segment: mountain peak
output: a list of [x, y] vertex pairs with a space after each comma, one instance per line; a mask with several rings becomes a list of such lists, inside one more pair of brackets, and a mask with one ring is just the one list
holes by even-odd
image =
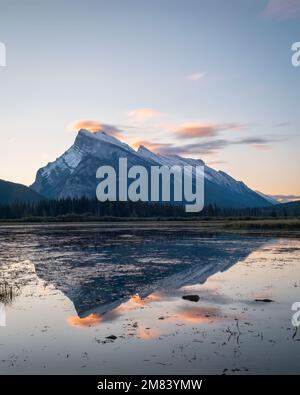
[[151, 152], [148, 148], [143, 145], [140, 145], [137, 151], [139, 153], [146, 153], [153, 154], [153, 152]]
[[112, 135], [102, 130], [101, 130], [94, 132], [84, 129], [80, 129], [77, 136], [76, 141], [80, 140], [82, 138], [86, 139], [85, 138], [97, 140], [99, 142], [109, 143], [122, 148], [128, 150], [132, 152], [134, 151], [128, 144], [124, 143], [120, 140]]
[[[141, 165], [145, 167], [154, 166], [194, 166], [205, 165], [202, 160], [198, 160], [191, 158], [185, 158], [177, 155], [157, 154], [141, 144], [137, 151], [117, 138], [121, 132], [117, 131], [101, 130], [93, 132], [80, 128], [74, 144], [69, 149], [53, 162], [38, 170], [35, 181], [31, 188], [47, 197], [52, 198], [83, 196], [94, 198], [97, 185], [96, 172], [99, 166], [108, 165], [117, 167], [119, 158], [127, 157], [130, 166]], [[271, 204], [267, 199], [256, 193], [240, 182], [223, 172], [218, 172], [210, 167], [205, 166], [205, 204], [215, 204], [219, 207], [253, 207], [266, 206]]]
[[164, 164], [162, 156], [153, 152], [149, 149], [144, 146], [145, 145], [140, 145], [137, 151], [138, 154], [144, 158], [151, 160], [161, 165]]

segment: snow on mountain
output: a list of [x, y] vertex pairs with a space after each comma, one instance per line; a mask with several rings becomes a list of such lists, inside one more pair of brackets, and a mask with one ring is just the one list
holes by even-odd
[[185, 158], [175, 155], [171, 155], [167, 156], [167, 155], [156, 154], [152, 152], [148, 149], [142, 145], [138, 148], [138, 149], [137, 153], [145, 158], [150, 159], [159, 165], [174, 166], [174, 165], [181, 166], [197, 166], [204, 165], [204, 162], [202, 160], [198, 160], [190, 158]]
[[97, 185], [96, 172], [99, 166], [108, 165], [118, 168], [118, 158], [127, 157], [128, 166], [141, 165], [149, 169], [151, 165], [182, 166], [191, 166], [204, 165], [205, 169], [205, 204], [215, 204], [219, 207], [231, 207], [235, 208], [250, 207], [262, 207], [272, 204], [267, 198], [253, 191], [242, 182], [236, 180], [224, 172], [215, 170], [207, 166], [199, 159], [186, 158], [175, 155], [165, 155], [157, 154], [142, 146], [136, 151], [116, 138], [101, 131], [93, 133], [83, 129], [78, 132], [74, 143], [68, 150], [53, 162], [38, 170], [35, 181], [32, 186], [34, 190], [49, 198], [76, 197], [85, 196], [94, 198]]
[[175, 166], [173, 165], [182, 166], [198, 166], [205, 165], [205, 178], [208, 180], [230, 189], [234, 192], [241, 193], [249, 189], [243, 182], [237, 181], [226, 173], [222, 171], [217, 171], [209, 167], [200, 159], [186, 158], [175, 155], [169, 156], [162, 155], [153, 153], [148, 149], [143, 146], [140, 146], [137, 152], [144, 157], [152, 160], [160, 165]]
[[273, 205], [277, 205], [281, 203], [281, 202], [278, 201], [272, 197], [263, 193], [259, 191], [254, 191], [257, 193], [272, 204]]
[[95, 140], [94, 141], [106, 143], [118, 146], [130, 152], [135, 152], [131, 147], [112, 136], [107, 135], [106, 133], [101, 131], [92, 133], [86, 130], [82, 129], [79, 132], [74, 144], [60, 157], [56, 159], [56, 161], [48, 163], [48, 165], [42, 169], [41, 175], [47, 177], [53, 172], [67, 170], [72, 174], [75, 169], [81, 161], [85, 156], [90, 154], [90, 148], [89, 144], [82, 144], [82, 138], [91, 139], [91, 141]]
[[48, 177], [51, 173], [53, 171], [58, 171], [58, 172], [64, 169], [67, 169], [72, 173], [79, 163], [84, 155], [84, 151], [80, 149], [80, 147], [74, 145], [69, 149], [60, 157], [54, 162], [50, 163], [45, 167], [42, 169], [41, 173], [44, 177]]
[[135, 152], [130, 146], [122, 142], [113, 136], [107, 134], [106, 132], [102, 131], [94, 132], [92, 133], [87, 130], [81, 129], [78, 134], [80, 136], [84, 136], [88, 138], [97, 140], [98, 141], [107, 143], [115, 145], [120, 147], [130, 152]]

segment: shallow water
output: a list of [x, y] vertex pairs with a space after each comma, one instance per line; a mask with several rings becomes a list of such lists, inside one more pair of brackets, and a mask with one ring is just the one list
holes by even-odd
[[[142, 374], [181, 374], [300, 373], [300, 333], [291, 323], [293, 302], [300, 301], [300, 240], [228, 235], [202, 234], [196, 231], [179, 229], [142, 229], [133, 224], [126, 226], [45, 225], [0, 227], [0, 323], [7, 326], [0, 326], [0, 373]], [[182, 295], [199, 295], [199, 302], [183, 300]], [[270, 304], [254, 299], [271, 299]], [[106, 338], [113, 335], [117, 338]]]

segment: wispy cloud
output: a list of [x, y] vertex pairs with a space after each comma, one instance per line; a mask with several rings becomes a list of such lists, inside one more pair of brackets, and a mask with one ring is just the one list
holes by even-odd
[[289, 122], [281, 122], [274, 125], [276, 128], [283, 128], [291, 126], [291, 123]]
[[203, 155], [208, 155], [217, 153], [217, 152], [230, 146], [239, 145], [250, 146], [255, 147], [255, 145], [267, 146], [274, 142], [278, 142], [280, 140], [269, 138], [254, 137], [252, 138], [247, 138], [235, 140], [218, 139], [210, 141], [202, 142], [197, 142], [188, 144], [178, 145], [169, 143], [162, 144], [158, 144], [148, 141], [143, 141], [141, 144], [156, 152], [165, 155], [184, 155], [188, 156], [192, 155], [196, 156]]
[[165, 143], [156, 143], [149, 141], [144, 140], [140, 140], [133, 143], [132, 146], [135, 149], [137, 149], [142, 146], [148, 149], [153, 152], [158, 153], [160, 153], [167, 149], [171, 146], [171, 144]]
[[108, 134], [112, 135], [116, 137], [121, 137], [122, 133], [122, 131], [117, 127], [113, 125], [105, 124], [95, 120], [77, 120], [69, 124], [67, 129], [70, 131], [76, 132], [80, 130], [81, 129], [85, 129], [89, 131], [95, 133], [93, 132], [103, 131]]
[[9, 138], [8, 143], [11, 144], [15, 143], [17, 140], [18, 139], [14, 136], [13, 136]]
[[300, 18], [300, 0], [268, 0], [267, 4], [264, 10], [262, 11], [261, 16], [265, 18], [279, 19], [283, 20], [285, 19]]
[[198, 81], [204, 78], [206, 74], [206, 72], [197, 72], [190, 74], [185, 77], [187, 79], [185, 80], [194, 81]]
[[294, 201], [300, 200], [300, 195], [287, 195], [280, 194], [276, 195], [268, 195], [271, 197], [278, 201], [278, 202], [283, 203]]
[[131, 121], [138, 122], [142, 122], [161, 116], [160, 111], [157, 110], [152, 108], [140, 108], [129, 111], [126, 115]]
[[243, 125], [233, 124], [209, 124], [199, 123], [189, 123], [183, 124], [174, 129], [175, 134], [180, 138], [195, 138], [212, 137], [216, 136], [219, 132], [227, 130], [235, 130], [240, 129]]
[[207, 165], [210, 166], [214, 166], [222, 164], [225, 164], [229, 162], [221, 160], [217, 160], [215, 161], [211, 161], [207, 162]]
[[271, 148], [271, 146], [269, 144], [265, 143], [263, 144], [253, 144], [252, 147], [259, 151], [265, 151]]

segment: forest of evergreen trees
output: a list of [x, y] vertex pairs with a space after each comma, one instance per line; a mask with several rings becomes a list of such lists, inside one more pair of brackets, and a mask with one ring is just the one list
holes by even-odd
[[0, 220], [37, 220], [35, 221], [59, 220], [64, 221], [108, 219], [119, 218], [171, 218], [218, 217], [276, 217], [299, 216], [299, 205], [291, 205], [292, 210], [285, 205], [266, 208], [232, 209], [223, 209], [219, 208], [214, 205], [209, 205], [198, 213], [186, 213], [183, 205], [174, 205], [159, 203], [131, 202], [100, 202], [96, 199], [83, 198], [69, 198], [57, 200], [45, 200], [35, 203], [18, 202], [8, 205], [0, 205]]

